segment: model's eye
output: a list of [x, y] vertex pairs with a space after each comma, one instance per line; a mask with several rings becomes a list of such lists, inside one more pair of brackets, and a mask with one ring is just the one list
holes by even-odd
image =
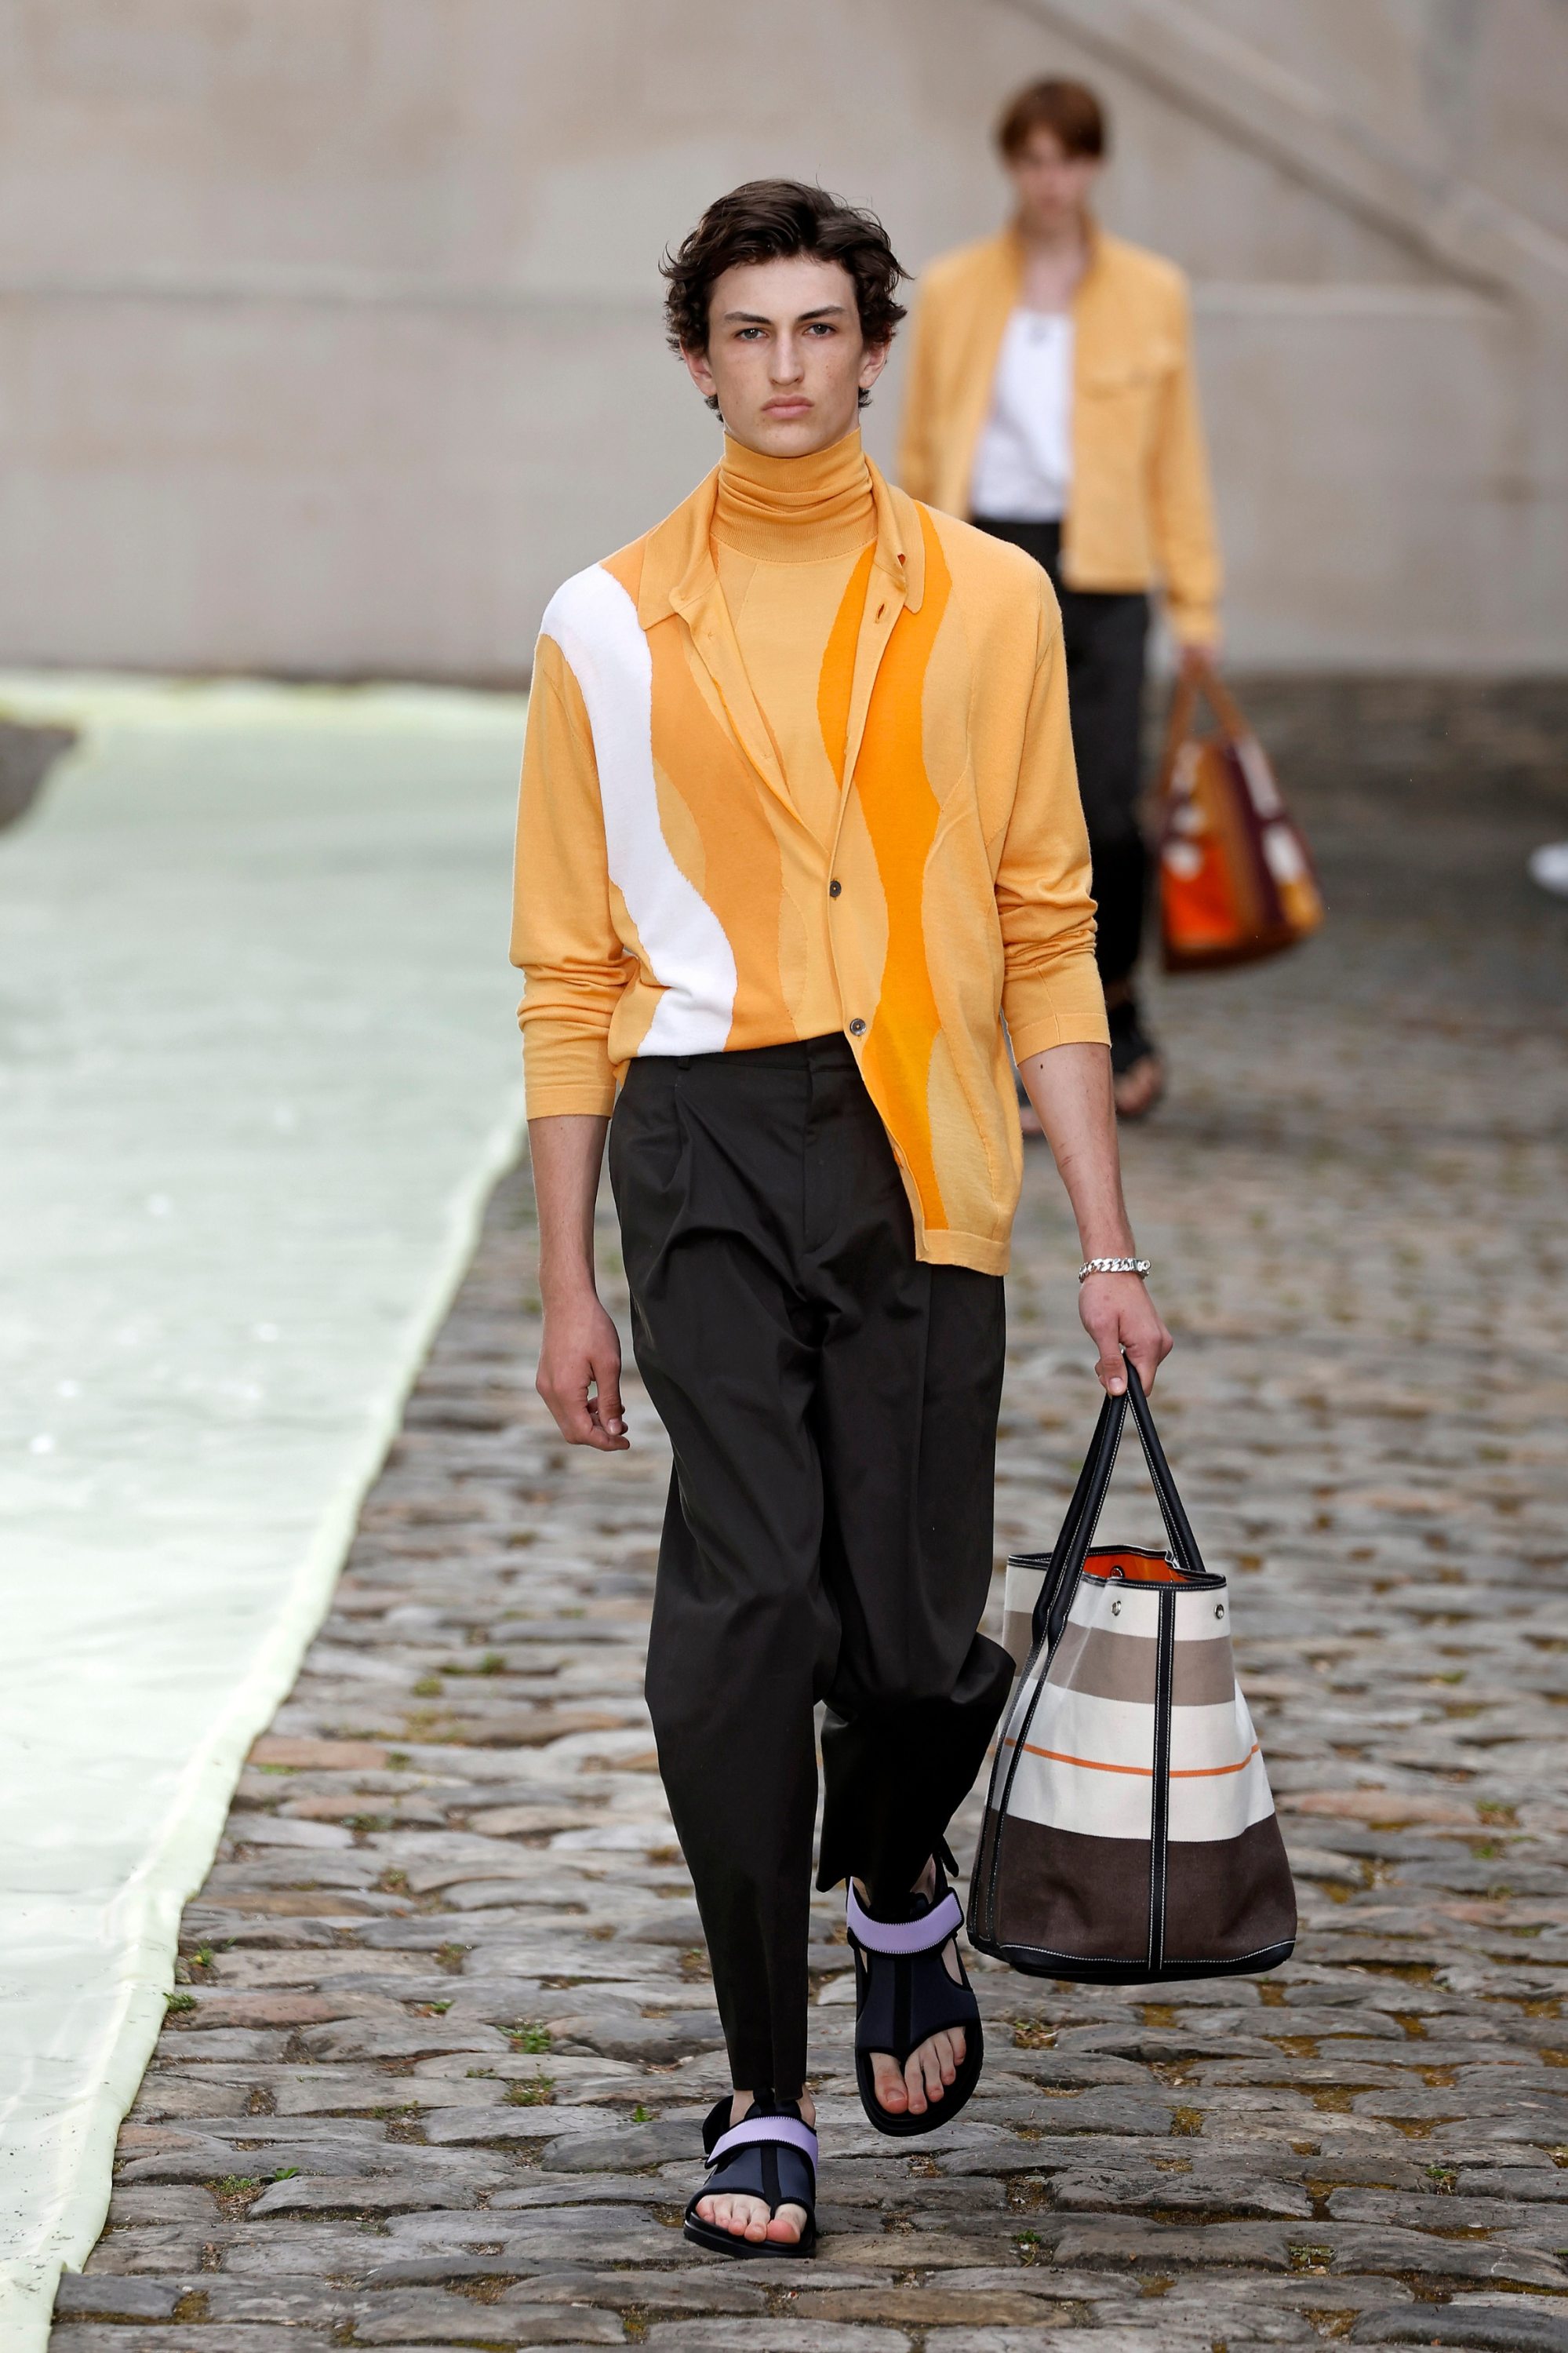
[[807, 331], [814, 335], [824, 337], [831, 336], [836, 331], [833, 322], [812, 322]]
[[754, 340], [760, 338], [763, 332], [762, 329], [755, 327], [744, 327], [737, 331], [736, 340]]

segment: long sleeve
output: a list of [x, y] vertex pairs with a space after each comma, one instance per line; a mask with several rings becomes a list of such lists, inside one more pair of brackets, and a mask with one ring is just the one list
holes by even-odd
[[1053, 597], [1042, 611], [1041, 639], [1026, 726], [1016, 790], [994, 886], [1005, 957], [1003, 1008], [1016, 1060], [1063, 1043], [1108, 1043], [1103, 995], [1095, 959], [1095, 908], [1090, 888], [1090, 860], [1071, 744], [1060, 620]]
[[1222, 571], [1195, 377], [1189, 300], [1183, 289], [1176, 325], [1180, 354], [1164, 389], [1152, 450], [1149, 492], [1155, 550], [1164, 586], [1167, 616], [1173, 634], [1184, 642], [1209, 642], [1217, 636]]
[[511, 960], [526, 976], [519, 1018], [523, 1034], [528, 1117], [610, 1113], [615, 1099], [615, 1080], [607, 1042], [610, 1022], [633, 968], [613, 923], [602, 807], [591, 727], [576, 680], [554, 640], [542, 637], [537, 649], [523, 757], [516, 846]]

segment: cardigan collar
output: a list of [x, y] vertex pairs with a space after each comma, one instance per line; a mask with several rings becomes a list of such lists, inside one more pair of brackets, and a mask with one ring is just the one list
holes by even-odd
[[[717, 467], [648, 536], [645, 547], [637, 601], [638, 621], [645, 630], [674, 612], [689, 619], [719, 587], [710, 539], [719, 485]], [[876, 523], [874, 567], [893, 585], [905, 609], [918, 612], [924, 595], [924, 545], [916, 502], [887, 481], [877, 466], [868, 459]]]

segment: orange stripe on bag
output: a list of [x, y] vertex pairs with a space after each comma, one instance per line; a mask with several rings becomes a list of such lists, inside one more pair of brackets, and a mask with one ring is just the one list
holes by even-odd
[[[1025, 1742], [1024, 1753], [1088, 1769], [1149, 1778], [1152, 1778], [1152, 1768], [1086, 1759], [1060, 1752], [1057, 1752]], [[1200, 1768], [1170, 1768], [1168, 1778], [1211, 1778], [1240, 1772], [1260, 1750], [1260, 1743], [1255, 1742], [1247, 1756], [1237, 1763]], [[1016, 1746], [1016, 1742], [1009, 1736], [1004, 1739], [1004, 1746]]]

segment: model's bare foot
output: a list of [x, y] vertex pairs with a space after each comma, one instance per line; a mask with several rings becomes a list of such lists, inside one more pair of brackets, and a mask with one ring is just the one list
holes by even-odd
[[[784, 2203], [772, 2217], [765, 2200], [742, 2194], [716, 2194], [700, 2199], [696, 2211], [699, 2218], [752, 2243], [773, 2242], [791, 2245], [801, 2241], [807, 2221], [805, 2211], [795, 2203]], [[753, 2095], [750, 2091], [737, 2091], [732, 2099], [731, 2125], [738, 2125], [752, 2106]], [[809, 2094], [802, 2094], [799, 2104], [802, 2121], [815, 2127], [815, 2105]]]
[[[875, 2095], [879, 2105], [891, 2115], [922, 2116], [942, 2099], [954, 2082], [967, 2052], [964, 2030], [958, 2026], [940, 2031], [918, 2045], [902, 2066], [889, 2054], [871, 2053]], [[942, 1961], [954, 1983], [962, 1981], [955, 1943], [950, 1938], [942, 1948]], [[933, 1896], [935, 1890], [935, 1865], [931, 1862], [910, 1892]], [[861, 1904], [869, 1904], [864, 1883], [856, 1882]]]

